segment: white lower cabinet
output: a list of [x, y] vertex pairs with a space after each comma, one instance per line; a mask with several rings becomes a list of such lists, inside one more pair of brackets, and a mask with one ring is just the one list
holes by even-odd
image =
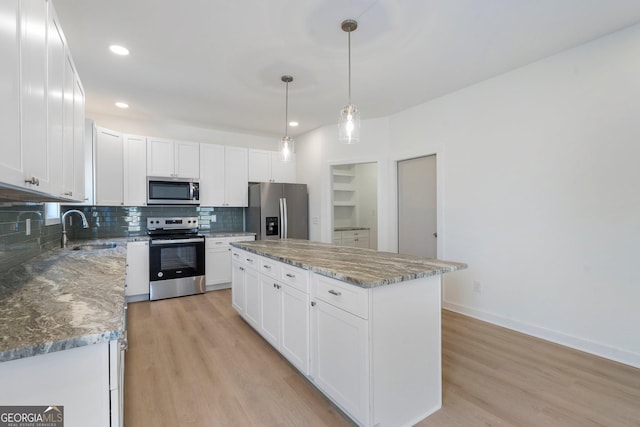
[[127, 242], [126, 267], [126, 277], [125, 294], [128, 302], [132, 302], [145, 300], [149, 300], [149, 247], [147, 241]]
[[232, 262], [231, 264], [232, 255], [230, 243], [241, 241], [251, 241], [255, 240], [255, 236], [249, 236], [215, 237], [207, 237], [205, 245], [205, 262], [206, 290], [208, 291], [231, 288], [232, 279]]
[[244, 315], [245, 305], [245, 267], [239, 257], [240, 257], [241, 252], [232, 248], [232, 307], [242, 315]]
[[[0, 363], [0, 402], [4, 405], [59, 405], [64, 407], [64, 426], [69, 427], [82, 427], [86, 426], [115, 427], [122, 426], [123, 377], [124, 367], [123, 348], [120, 341], [109, 341]], [[110, 373], [115, 369], [114, 376]]]
[[[298, 369], [322, 392], [360, 426], [407, 426], [414, 425], [441, 407], [441, 276], [431, 276], [373, 288], [365, 288], [350, 284], [233, 247], [233, 269], [246, 268], [232, 277], [233, 305], [242, 317]], [[253, 259], [251, 269], [259, 275], [259, 311], [243, 306], [246, 293], [255, 289], [245, 282], [249, 268], [241, 264], [248, 259]], [[249, 312], [259, 313], [258, 327]]]
[[257, 269], [253, 266], [247, 265], [244, 272], [245, 274], [245, 319], [255, 328], [259, 327], [261, 312], [260, 281], [260, 277]]
[[368, 321], [323, 301], [317, 300], [311, 312], [312, 344], [312, 376], [314, 384], [333, 399], [336, 403], [363, 425], [368, 425], [369, 404], [369, 380]]

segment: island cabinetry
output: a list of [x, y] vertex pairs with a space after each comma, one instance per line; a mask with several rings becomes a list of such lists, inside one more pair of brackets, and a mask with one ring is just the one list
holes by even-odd
[[199, 178], [199, 144], [191, 142], [170, 140], [161, 138], [149, 137], [147, 149], [147, 175], [155, 177], [186, 178], [190, 178], [194, 179]]
[[248, 252], [234, 249], [232, 253], [233, 258], [232, 263], [232, 305], [252, 327], [258, 330], [259, 326], [261, 305], [259, 267], [259, 256]]
[[313, 382], [352, 417], [363, 425], [369, 425], [370, 360], [368, 311], [369, 291], [325, 277], [313, 274], [314, 291], [311, 304], [312, 368], [311, 374]]
[[304, 374], [309, 375], [309, 289], [308, 272], [302, 269], [286, 265], [267, 258], [261, 258], [261, 283], [262, 311], [259, 332], [296, 367]]

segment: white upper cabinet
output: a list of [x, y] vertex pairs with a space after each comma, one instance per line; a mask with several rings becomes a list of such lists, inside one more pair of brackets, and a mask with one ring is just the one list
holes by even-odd
[[226, 146], [225, 149], [225, 196], [226, 206], [244, 207], [248, 206], [248, 165], [247, 161], [248, 151], [246, 148]]
[[296, 166], [295, 155], [287, 162], [282, 161], [280, 157], [280, 152], [264, 150], [249, 149], [249, 182], [271, 182], [296, 183]]
[[0, 78], [3, 82], [0, 92], [0, 128], [3, 138], [2, 155], [0, 159], [0, 183], [18, 189], [29, 190], [22, 199], [35, 201], [54, 198], [70, 200], [84, 200], [84, 162], [82, 158], [83, 134], [77, 136], [78, 147], [74, 138], [74, 131], [82, 132], [84, 124], [84, 93], [67, 48], [64, 36], [51, 1], [43, 0], [3, 0], [0, 5], [2, 28], [0, 32]]
[[199, 144], [190, 142], [176, 141], [166, 139], [149, 137], [147, 148], [147, 176], [162, 177], [189, 178], [199, 178]]
[[123, 181], [124, 171], [123, 135], [118, 132], [98, 127], [95, 128], [97, 134], [95, 148], [96, 167], [95, 172], [95, 189], [96, 187], [95, 201], [96, 205], [115, 206], [119, 206], [123, 204], [124, 196], [123, 197], [124, 186]]
[[74, 89], [73, 118], [73, 187], [72, 194], [69, 195], [70, 198], [81, 201], [87, 200], [85, 192], [85, 160], [84, 151], [85, 143], [84, 139], [85, 135], [85, 94], [77, 73], [74, 73]]
[[271, 182], [271, 152], [266, 150], [259, 150], [251, 149], [248, 154], [249, 176], [249, 182]]
[[50, 192], [49, 151], [47, 133], [47, 95], [46, 91], [47, 59], [47, 46], [46, 42], [47, 26], [47, 1], [21, 1], [20, 6], [20, 36], [21, 102], [21, 126], [24, 173], [24, 177], [28, 188], [43, 192]]
[[207, 144], [202, 143], [200, 147], [200, 206], [235, 207], [244, 207], [248, 206], [247, 148]]
[[[54, 18], [54, 14], [50, 12], [48, 20], [47, 56], [47, 109], [49, 125], [48, 130], [48, 140], [50, 152], [49, 159], [52, 165], [51, 172], [51, 193], [61, 196], [72, 191], [73, 181], [73, 168], [55, 167], [56, 164], [62, 164], [69, 154], [73, 156], [73, 139], [68, 140], [64, 138], [66, 131], [65, 127], [67, 123], [65, 115], [65, 70], [66, 56], [62, 32], [58, 23]], [[69, 117], [70, 123], [73, 127], [73, 117]]]
[[145, 136], [128, 135], [124, 135], [123, 140], [124, 166], [123, 164], [124, 178], [123, 204], [127, 206], [142, 206], [146, 205], [146, 180], [147, 140]]
[[[15, 19], [3, 19], [3, 29], [0, 33], [0, 54], [2, 58], [0, 62], [0, 105], [0, 127], [2, 134], [2, 156], [0, 156], [0, 181], [15, 186], [24, 186], [24, 174], [22, 164], [22, 148], [20, 136], [20, 85], [19, 62], [19, 27]], [[11, 18], [18, 16], [19, 6], [19, 0], [2, 0], [0, 4], [0, 16]]]
[[296, 183], [296, 163], [295, 154], [291, 153], [291, 158], [287, 161], [283, 161], [281, 158], [280, 152], [276, 151], [271, 153], [271, 178], [273, 182], [282, 183]]

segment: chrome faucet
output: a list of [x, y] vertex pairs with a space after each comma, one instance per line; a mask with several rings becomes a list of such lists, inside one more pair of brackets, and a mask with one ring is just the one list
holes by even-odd
[[80, 215], [82, 220], [82, 227], [86, 229], [89, 227], [86, 217], [82, 211], [76, 209], [72, 209], [67, 211], [62, 214], [61, 219], [62, 230], [61, 243], [61, 248], [65, 248], [67, 244], [67, 237], [65, 224], [65, 220], [68, 215], [72, 213], [76, 213]]

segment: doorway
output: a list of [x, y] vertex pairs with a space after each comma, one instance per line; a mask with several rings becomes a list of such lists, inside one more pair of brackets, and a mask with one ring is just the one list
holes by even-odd
[[436, 154], [398, 161], [397, 166], [398, 224], [398, 253], [430, 258], [437, 258], [437, 191]]

